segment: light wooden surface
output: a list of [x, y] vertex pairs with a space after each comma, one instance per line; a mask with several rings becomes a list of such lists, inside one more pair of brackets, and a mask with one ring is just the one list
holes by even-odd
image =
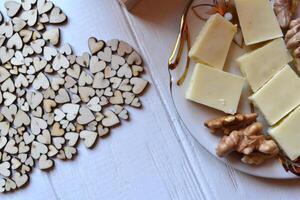
[[236, 171], [218, 160], [209, 154], [182, 129], [170, 100], [168, 84], [167, 60], [176, 36], [180, 17], [185, 0], [144, 0], [136, 6], [131, 15], [121, 7], [116, 0], [52, 0], [65, 11], [69, 18], [68, 24], [61, 27], [63, 40], [70, 43], [78, 55], [87, 50], [87, 39], [91, 36], [106, 40], [113, 38], [123, 39], [137, 48], [144, 58], [147, 71], [146, 78], [152, 83], [143, 98], [144, 110], [131, 110], [131, 121], [112, 131], [111, 136], [99, 142], [95, 149], [88, 150], [81, 146], [77, 158], [71, 162], [58, 162], [54, 170], [49, 173], [45, 173], [35, 169], [29, 185], [24, 189], [11, 194], [0, 195], [0, 200], [98, 200], [102, 199], [113, 200], [125, 199], [132, 200], [164, 200], [233, 199], [300, 199], [300, 180], [278, 181], [252, 177]]

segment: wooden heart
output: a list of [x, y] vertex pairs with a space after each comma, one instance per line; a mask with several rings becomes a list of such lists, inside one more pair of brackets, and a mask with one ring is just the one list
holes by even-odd
[[135, 77], [131, 79], [130, 82], [133, 86], [132, 90], [134, 94], [139, 94], [143, 92], [146, 87], [148, 83], [149, 82], [141, 78]]
[[[60, 53], [64, 55], [69, 56], [71, 55], [73, 51], [72, 50], [72, 46], [71, 48], [70, 44], [64, 44], [60, 49]], [[74, 64], [75, 60], [74, 62], [69, 62], [72, 64]]]
[[112, 55], [111, 64], [112, 69], [118, 70], [120, 66], [124, 65], [125, 63], [125, 59], [123, 57], [116, 55]]
[[104, 41], [100, 40], [99, 42], [96, 38], [93, 37], [90, 37], [88, 40], [88, 44], [91, 54], [94, 54], [98, 52], [103, 48], [105, 44]]
[[91, 148], [95, 143], [97, 139], [98, 135], [96, 132], [92, 131], [91, 131], [83, 130], [85, 131], [81, 131], [80, 134], [80, 138], [84, 140], [84, 144], [87, 148]]
[[11, 165], [10, 164], [9, 162], [4, 162], [0, 164], [0, 175], [4, 176], [5, 177], [9, 177], [11, 175], [11, 171], [9, 170]]
[[22, 3], [21, 4], [24, 10], [30, 10], [32, 8], [33, 4], [36, 4], [37, 0], [23, 0], [21, 1]]
[[26, 126], [30, 124], [30, 119], [29, 117], [24, 111], [20, 110], [16, 113], [15, 118], [13, 122], [14, 126], [17, 128], [22, 127], [20, 126], [24, 125]]
[[51, 159], [47, 159], [49, 158], [45, 155], [41, 155], [39, 159], [39, 168], [42, 170], [46, 170], [51, 168], [52, 166], [53, 168], [54, 163]]
[[102, 121], [102, 125], [105, 127], [112, 127], [120, 123], [120, 121], [116, 114], [113, 112], [109, 110], [106, 110], [104, 113], [105, 118]]
[[48, 146], [49, 150], [47, 154], [49, 157], [53, 157], [58, 154], [58, 151], [54, 145], [50, 145]]
[[31, 108], [31, 109], [35, 109], [40, 105], [43, 100], [43, 94], [39, 92], [35, 91], [28, 91], [26, 94], [26, 100]]
[[74, 64], [72, 68], [68, 68], [67, 70], [67, 74], [76, 79], [78, 79], [81, 71], [80, 66], [78, 64]]
[[55, 98], [55, 101], [58, 103], [65, 103], [70, 102], [70, 98], [68, 92], [64, 89], [62, 88], [58, 90], [58, 94]]
[[76, 59], [76, 63], [83, 67], [88, 67], [90, 63], [90, 56], [89, 54], [85, 52], [85, 53], [82, 54], [82, 56], [77, 56]]
[[57, 122], [55, 122], [52, 127], [51, 132], [51, 136], [58, 137], [63, 136], [65, 132], [64, 130], [60, 128], [60, 124]]
[[22, 187], [28, 182], [29, 178], [27, 174], [22, 174], [18, 172], [13, 175], [13, 179], [19, 189], [20, 188]]
[[123, 77], [130, 79], [132, 76], [132, 71], [130, 67], [129, 68], [128, 64], [123, 64], [125, 65], [121, 66], [117, 72], [118, 77], [122, 78]]
[[35, 69], [36, 72], [38, 72], [45, 68], [47, 64], [47, 61], [39, 57], [34, 57], [33, 61], [33, 65]]
[[64, 85], [65, 81], [64, 78], [58, 77], [52, 77], [51, 86], [51, 88], [55, 91], [56, 91], [61, 88], [61, 85]]
[[19, 151], [17, 152], [20, 154], [24, 153], [28, 153], [30, 150], [29, 146], [26, 146], [25, 142], [22, 141], [22, 143], [21, 141], [18, 147]]
[[17, 97], [13, 94], [9, 92], [4, 92], [3, 95], [4, 100], [4, 104], [5, 106], [9, 106], [15, 101]]
[[90, 60], [90, 66], [89, 68], [91, 73], [93, 73], [93, 74], [101, 71], [105, 69], [106, 65], [106, 63], [104, 61], [100, 60], [99, 59], [97, 56], [92, 56]]
[[129, 79], [123, 79], [118, 88], [118, 90], [125, 92], [128, 92], [132, 90], [132, 86], [128, 83], [130, 83]]
[[15, 86], [18, 88], [24, 87], [28, 87], [29, 83], [25, 76], [22, 74], [20, 74], [16, 77], [15, 82]]
[[44, 40], [48, 41], [53, 45], [55, 46], [56, 45], [59, 43], [60, 35], [60, 29], [58, 28], [54, 28], [49, 30], [44, 32], [42, 36]]
[[130, 65], [134, 65], [133, 64], [137, 65], [141, 65], [142, 63], [142, 59], [140, 55], [135, 51], [134, 51], [126, 58], [126, 62]]
[[110, 48], [109, 47], [105, 47], [103, 51], [99, 51], [97, 55], [100, 59], [106, 62], [111, 62], [112, 56], [112, 52]]
[[54, 137], [53, 139], [53, 143], [57, 150], [63, 149], [62, 148], [66, 141], [65, 140], [63, 137]]
[[44, 144], [51, 144], [51, 135], [49, 131], [48, 130], [44, 130], [41, 132], [43, 133], [37, 136], [37, 141]]
[[[22, 38], [22, 39], [24, 43], [28, 43], [31, 39], [33, 34], [33, 31], [25, 29], [21, 30], [20, 29], [19, 33]], [[22, 54], [25, 56], [27, 55]]]
[[84, 125], [89, 123], [95, 119], [95, 117], [93, 113], [91, 112], [87, 106], [81, 106], [79, 112], [80, 115], [79, 116], [77, 119], [77, 122], [80, 124]]
[[32, 84], [32, 85], [35, 90], [39, 90], [40, 88], [44, 89], [48, 89], [50, 85], [49, 82], [48, 78], [41, 72], [40, 72], [36, 78], [34, 80]]
[[119, 40], [115, 39], [113, 39], [108, 41], [107, 40], [106, 45], [110, 47], [112, 51], [115, 51], [113, 52], [117, 51], [119, 42]]
[[35, 135], [36, 135], [40, 134], [41, 130], [43, 130], [47, 128], [48, 126], [47, 122], [40, 118], [34, 117], [32, 117], [31, 120], [31, 132]]
[[84, 71], [82, 71], [80, 77], [79, 75], [79, 79], [78, 82], [79, 86], [83, 86], [92, 84], [93, 82], [93, 78], [88, 74]]
[[35, 138], [36, 137], [32, 134], [27, 133], [29, 132], [25, 132], [23, 136], [25, 144], [27, 144], [27, 145], [32, 143]]
[[68, 132], [65, 134], [65, 138], [68, 142], [69, 147], [70, 146], [74, 146], [76, 145], [79, 138], [79, 134], [75, 132]]
[[95, 90], [93, 88], [89, 87], [79, 87], [78, 91], [81, 99], [83, 102], [87, 102], [91, 99], [89, 98], [95, 95]]
[[7, 11], [7, 15], [10, 17], [14, 17], [17, 14], [21, 7], [21, 4], [15, 1], [6, 1], [4, 4], [5, 7]]
[[11, 59], [14, 55], [14, 50], [12, 49], [7, 49], [7, 48], [3, 46], [1, 47], [0, 48], [0, 59], [2, 63], [3, 64], [4, 64], [11, 60]]
[[65, 147], [64, 148], [64, 152], [67, 160], [68, 158], [69, 160], [73, 158], [73, 154], [74, 156], [77, 152], [76, 148], [67, 146]]
[[112, 77], [113, 79], [116, 74], [117, 73], [115, 69], [114, 71], [110, 66], [107, 66], [104, 70], [104, 78], [111, 78]]
[[38, 0], [37, 3], [37, 8], [38, 12], [40, 15], [44, 13], [46, 13], [52, 9], [54, 5], [53, 4], [51, 1], [43, 0]]
[[69, 67], [69, 62], [67, 58], [63, 55], [59, 53], [55, 56], [55, 57], [53, 61], [53, 64], [52, 65], [54, 70], [58, 71], [59, 70], [62, 68], [66, 68], [65, 69]]
[[31, 10], [27, 10], [22, 12], [20, 16], [20, 18], [27, 22], [28, 26], [34, 26], [36, 24], [38, 17], [38, 13], [37, 9], [33, 9]]
[[6, 44], [7, 48], [12, 49], [14, 48], [18, 50], [22, 48], [23, 46], [23, 42], [19, 34], [17, 33], [15, 33], [7, 42]]
[[119, 41], [119, 43], [117, 51], [118, 55], [123, 57], [124, 56], [127, 54], [130, 54], [133, 50], [133, 49], [130, 45], [123, 41]]
[[58, 24], [63, 22], [66, 21], [67, 17], [66, 16], [61, 10], [60, 8], [56, 7], [54, 7], [51, 11], [49, 18], [49, 22], [53, 24]]
[[76, 118], [79, 111], [80, 105], [76, 104], [72, 104], [68, 103], [70, 104], [64, 104], [61, 108], [61, 109], [66, 115], [67, 120], [71, 121], [75, 119]]
[[1, 88], [1, 89], [3, 92], [7, 91], [12, 93], [13, 92], [15, 91], [15, 86], [11, 78], [8, 79], [2, 83]]
[[93, 97], [88, 103], [87, 105], [89, 109], [95, 112], [97, 112], [101, 111], [102, 107], [100, 104], [100, 100], [99, 97]]
[[[4, 82], [6, 79], [10, 77], [10, 73], [5, 69], [6, 68], [0, 67], [0, 83]], [[0, 48], [0, 52], [1, 54], [1, 49]], [[0, 56], [1, 58], [1, 55]]]
[[51, 47], [45, 46], [43, 52], [44, 57], [46, 61], [51, 61], [55, 56], [56, 58], [57, 52], [57, 50], [56, 49]]
[[117, 90], [114, 92], [114, 96], [112, 96], [109, 100], [110, 103], [114, 105], [121, 104], [125, 103], [124, 102], [124, 100], [122, 94], [119, 90]]
[[18, 17], [15, 17], [12, 19], [13, 27], [14, 32], [18, 32], [20, 31], [27, 25], [25, 21]]
[[41, 54], [43, 50], [43, 48], [45, 45], [45, 41], [42, 39], [38, 39], [33, 41], [30, 43], [31, 48], [33, 49], [36, 54]]
[[105, 129], [100, 123], [97, 128], [98, 134], [100, 137], [106, 136], [109, 132], [110, 131], [109, 128], [105, 127]]
[[2, 24], [0, 27], [0, 34], [5, 36], [6, 38], [10, 38], [13, 34], [13, 25], [11, 21], [7, 21], [9, 22], [3, 23]]
[[64, 83], [65, 88], [69, 89], [67, 88], [71, 88], [78, 82], [70, 76], [66, 76], [65, 79], [65, 85]]
[[11, 159], [11, 168], [14, 170], [18, 169], [22, 164], [20, 160], [14, 157]]
[[14, 105], [10, 105], [9, 107], [4, 106], [6, 107], [3, 107], [1, 112], [6, 119], [10, 122], [12, 122], [16, 113], [17, 113], [17, 106], [13, 104]]
[[[7, 143], [7, 138], [3, 136], [0, 136], [0, 149], [2, 149]], [[2, 130], [1, 133], [2, 135]], [[1, 126], [0, 125], [0, 127], [1, 127]]]
[[18, 152], [18, 148], [15, 146], [16, 144], [15, 140], [12, 140], [12, 139], [8, 141], [4, 149], [4, 151], [10, 154], [17, 154]]
[[61, 109], [55, 109], [54, 112], [54, 116], [55, 114], [54, 120], [59, 122], [60, 121], [65, 118], [66, 115], [65, 114]]
[[110, 83], [108, 79], [104, 79], [104, 74], [101, 72], [99, 72], [95, 75], [92, 87], [96, 89], [102, 89], [107, 87], [111, 84]]

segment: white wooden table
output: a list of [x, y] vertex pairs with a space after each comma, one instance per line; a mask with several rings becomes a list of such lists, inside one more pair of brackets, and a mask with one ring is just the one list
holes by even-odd
[[239, 172], [224, 164], [208, 153], [182, 129], [170, 100], [168, 85], [167, 60], [176, 37], [179, 24], [179, 19], [186, 0], [144, 0], [136, 6], [131, 15], [126, 11], [114, 0], [52, 0], [62, 8], [69, 18], [68, 24], [61, 27], [63, 40], [70, 43], [78, 55], [87, 50], [87, 39], [91, 36], [106, 40], [113, 38], [118, 38], [127, 41], [138, 49], [144, 58], [147, 69], [146, 78], [152, 83], [143, 98], [144, 110], [131, 110], [131, 122], [123, 124], [120, 128], [114, 129], [111, 135], [107, 139], [101, 140], [95, 149], [87, 150], [81, 146], [77, 158], [71, 162], [57, 162], [54, 170], [49, 173], [45, 173], [35, 169], [28, 187], [12, 194], [0, 195], [1, 200], [106, 200], [124, 199], [133, 200], [158, 200], [179, 199], [183, 200], [214, 199], [300, 199], [300, 180], [268, 180], [249, 176]]

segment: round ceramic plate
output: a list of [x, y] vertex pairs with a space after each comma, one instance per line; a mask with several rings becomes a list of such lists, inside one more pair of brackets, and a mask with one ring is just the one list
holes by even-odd
[[[220, 135], [211, 134], [207, 128], [203, 125], [205, 121], [225, 115], [223, 113], [199, 104], [189, 101], [185, 99], [185, 93], [187, 89], [191, 75], [194, 69], [195, 63], [191, 62], [187, 77], [182, 85], [178, 86], [176, 83], [182, 74], [185, 66], [187, 51], [185, 48], [181, 61], [175, 70], [170, 70], [171, 91], [173, 100], [179, 116], [188, 132], [204, 147], [212, 154], [217, 157], [215, 149], [220, 139]], [[242, 163], [239, 156], [233, 154], [223, 159], [219, 157], [222, 161], [226, 162], [234, 168], [241, 171], [255, 176], [278, 179], [285, 179], [298, 178], [291, 173], [285, 171], [278, 159], [271, 160], [259, 166], [250, 166]], [[236, 74], [241, 75], [238, 67], [235, 61], [236, 58], [250, 50], [250, 49], [241, 48], [237, 45], [233, 43], [230, 49], [224, 70]], [[188, 19], [188, 23], [190, 31], [191, 41], [193, 42], [204, 24], [204, 22], [198, 18], [191, 12], [189, 12]], [[248, 100], [248, 96], [252, 94], [247, 84], [243, 91], [238, 110], [241, 113], [250, 113], [250, 103]], [[265, 123], [264, 119], [259, 118], [259, 121], [263, 121]]]

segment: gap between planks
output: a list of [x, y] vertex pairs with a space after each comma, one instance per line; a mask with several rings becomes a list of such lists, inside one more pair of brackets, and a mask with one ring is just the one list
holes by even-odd
[[[184, 144], [182, 137], [187, 137], [185, 136], [181, 136], [178, 130], [176, 129], [178, 128], [183, 132], [184, 132], [181, 126], [180, 126], [178, 117], [174, 117], [174, 120], [172, 117], [172, 111], [169, 110], [166, 100], [164, 100], [162, 93], [158, 84], [156, 80], [154, 79], [153, 74], [150, 70], [148, 70], [151, 80], [152, 84], [153, 84], [155, 89], [159, 96], [160, 101], [161, 101], [167, 115], [167, 118], [173, 131], [175, 136], [179, 142], [178, 142], [188, 162], [187, 164], [192, 174], [192, 175], [196, 182], [197, 186], [200, 190], [200, 193], [201, 199], [206, 199], [210, 198], [205, 193], [197, 176], [196, 177], [195, 167], [191, 164], [194, 162], [192, 162], [190, 157], [187, 149], [185, 148], [191, 148], [186, 144]], [[138, 37], [135, 31], [134, 30], [133, 25], [127, 10], [120, 5], [119, 6], [121, 10], [129, 27], [129, 29], [136, 44], [141, 53], [144, 57], [144, 61], [145, 60], [147, 64], [144, 66], [149, 69], [148, 65], [152, 62], [149, 62], [150, 58], [150, 57], [145, 48], [138, 41]], [[200, 172], [201, 176], [205, 177], [203, 172], [202, 169], [196, 168], [202, 172]], [[157, 164], [155, 160], [153, 161]]]

